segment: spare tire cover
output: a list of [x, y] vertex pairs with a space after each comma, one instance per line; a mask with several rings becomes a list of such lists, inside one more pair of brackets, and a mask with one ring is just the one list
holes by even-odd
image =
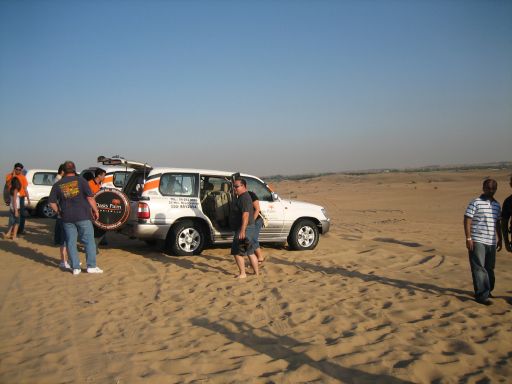
[[107, 231], [119, 229], [128, 219], [130, 214], [130, 204], [126, 195], [120, 191], [115, 189], [102, 189], [95, 194], [94, 197], [98, 207], [99, 215], [98, 219], [94, 221], [94, 225], [102, 229]]

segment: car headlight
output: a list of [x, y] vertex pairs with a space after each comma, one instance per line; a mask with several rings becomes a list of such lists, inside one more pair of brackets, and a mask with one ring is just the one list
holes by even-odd
[[322, 208], [321, 211], [327, 220], [329, 220], [329, 215], [328, 217], [327, 212], [325, 208]]

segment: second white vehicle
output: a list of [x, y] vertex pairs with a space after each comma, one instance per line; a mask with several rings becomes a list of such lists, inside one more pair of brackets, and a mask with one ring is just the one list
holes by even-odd
[[58, 170], [40, 169], [32, 169], [27, 172], [25, 176], [29, 185], [27, 187], [31, 204], [27, 204], [27, 209], [32, 213], [36, 213], [40, 216], [47, 218], [51, 218], [55, 216], [55, 212], [48, 206], [48, 198]]

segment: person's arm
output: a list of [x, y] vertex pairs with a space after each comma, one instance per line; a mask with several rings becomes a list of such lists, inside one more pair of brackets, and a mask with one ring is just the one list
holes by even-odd
[[28, 188], [28, 181], [27, 181], [25, 176], [22, 178], [24, 178], [23, 182], [22, 187], [25, 193], [25, 196], [27, 201], [27, 205], [31, 204], [30, 203], [30, 200]]
[[60, 212], [59, 207], [57, 203], [57, 192], [56, 185], [55, 182], [50, 191], [49, 197], [48, 199], [49, 205], [53, 211], [59, 215], [60, 215]]
[[89, 196], [87, 196], [88, 203], [89, 203], [92, 209], [92, 212], [94, 220], [98, 219], [99, 215], [99, 210], [98, 212], [97, 204], [93, 197]]
[[501, 221], [499, 218], [496, 224], [497, 242], [496, 251], [501, 251], [502, 247], [502, 240], [501, 225]]
[[246, 229], [248, 225], [249, 221], [249, 212], [243, 212], [242, 217], [242, 222], [239, 234], [239, 239], [241, 240], [245, 239]]
[[54, 203], [53, 202], [49, 203], [49, 204], [52, 210], [58, 214], [60, 214], [57, 203]]
[[509, 223], [510, 217], [502, 217], [501, 222], [501, 226], [502, 236], [505, 247], [508, 252], [512, 252], [512, 248], [509, 236]]
[[259, 200], [255, 200], [253, 201], [254, 215], [255, 222], [258, 217], [260, 212], [260, 207]]
[[469, 216], [464, 216], [464, 230], [466, 238], [466, 248], [470, 251], [474, 250], [473, 249], [473, 241], [471, 237], [471, 226], [472, 220]]

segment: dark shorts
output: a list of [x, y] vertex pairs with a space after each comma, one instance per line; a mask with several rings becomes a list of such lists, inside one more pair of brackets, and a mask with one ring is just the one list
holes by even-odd
[[55, 222], [54, 233], [54, 244], [60, 246], [64, 246], [65, 244], [65, 239], [66, 241], [64, 229], [61, 218], [57, 218]]
[[255, 238], [256, 230], [254, 225], [249, 225], [246, 230], [246, 237], [242, 243], [238, 238], [239, 234], [238, 230], [235, 232], [231, 248], [231, 255], [236, 255], [247, 256], [252, 255], [255, 253], [257, 241], [257, 238]]

